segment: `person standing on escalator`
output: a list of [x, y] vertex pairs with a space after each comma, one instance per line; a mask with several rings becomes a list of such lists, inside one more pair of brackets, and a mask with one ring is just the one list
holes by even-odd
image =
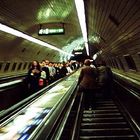
[[28, 79], [28, 86], [29, 90], [31, 93], [35, 92], [39, 90], [39, 81], [41, 73], [41, 69], [40, 65], [38, 61], [34, 60], [31, 65], [31, 67], [28, 71], [28, 77], [27, 75]]
[[110, 68], [111, 67], [106, 66], [106, 63], [103, 61], [101, 61], [98, 65], [97, 70], [98, 68], [98, 86], [100, 87], [100, 91], [103, 95], [104, 98], [110, 98], [111, 96], [112, 89], [113, 79], [113, 74]]
[[95, 102], [95, 95], [97, 83], [96, 84], [97, 76], [97, 71], [95, 67], [91, 67], [91, 65], [90, 67], [91, 63], [89, 59], [86, 59], [84, 62], [84, 67], [81, 68], [80, 76], [79, 77], [78, 82], [79, 88], [79, 92], [83, 92], [84, 94], [84, 106], [86, 110], [90, 108], [94, 108]]

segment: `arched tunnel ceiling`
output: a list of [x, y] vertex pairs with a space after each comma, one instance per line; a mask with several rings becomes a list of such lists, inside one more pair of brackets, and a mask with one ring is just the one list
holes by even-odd
[[[67, 51], [72, 50], [78, 46], [81, 42], [82, 35], [79, 23], [75, 6], [74, 0], [11, 0], [0, 0], [0, 22], [23, 32], [34, 37], [49, 43], [61, 49], [65, 49]], [[119, 50], [125, 51], [132, 46], [131, 44], [135, 45], [139, 41], [140, 33], [140, 0], [84, 0], [87, 25], [89, 44], [92, 44], [90, 48], [91, 52], [95, 52], [96, 49], [103, 50], [103, 55], [113, 55], [117, 54]], [[58, 52], [43, 47], [16, 37], [5, 33], [0, 31], [0, 60], [6, 60], [17, 59], [22, 60], [43, 59], [48, 58], [54, 61], [59, 61], [60, 57], [59, 58]], [[60, 23], [64, 23], [65, 30], [65, 34], [63, 35], [38, 36], [39, 25], [42, 24]], [[98, 42], [94, 37], [99, 37]], [[94, 46], [94, 42], [96, 43], [95, 49]], [[6, 58], [7, 51], [9, 53]], [[121, 48], [125, 48], [124, 50]]]

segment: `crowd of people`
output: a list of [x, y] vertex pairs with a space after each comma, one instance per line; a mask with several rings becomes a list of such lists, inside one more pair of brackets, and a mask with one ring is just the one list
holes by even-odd
[[62, 78], [76, 70], [80, 68], [81, 66], [78, 82], [79, 88], [79, 92], [83, 92], [84, 94], [85, 108], [87, 109], [91, 107], [94, 108], [95, 106], [95, 101], [96, 97], [95, 96], [97, 92], [98, 92], [102, 93], [105, 98], [108, 98], [110, 96], [112, 84], [113, 77], [111, 69], [102, 61], [96, 65], [92, 63], [91, 62], [88, 58], [84, 61], [84, 65], [83, 63], [68, 61], [69, 62], [57, 63], [50, 62], [47, 60], [43, 60], [43, 61], [39, 63], [38, 61], [34, 60], [31, 65], [30, 69], [28, 70], [27, 81], [27, 82], [29, 93], [33, 93], [61, 78]]
[[33, 93], [46, 86], [61, 78], [66, 77], [64, 76], [68, 75], [74, 71], [75, 70], [77, 69], [82, 65], [78, 62], [73, 62], [71, 61], [60, 63], [49, 62], [48, 60], [44, 60], [41, 62], [39, 62], [35, 60], [32, 63], [30, 68], [29, 68], [26, 80], [27, 86], [29, 93]]

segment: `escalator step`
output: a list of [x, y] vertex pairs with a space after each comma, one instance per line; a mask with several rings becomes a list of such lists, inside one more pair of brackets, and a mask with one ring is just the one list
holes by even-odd
[[120, 111], [117, 109], [101, 109], [103, 110], [99, 109], [101, 110], [93, 109], [95, 110], [84, 110], [83, 113], [84, 114], [99, 113], [118, 113]]
[[91, 129], [96, 128], [94, 129], [99, 128], [123, 128], [128, 127], [128, 124], [125, 122], [115, 122], [113, 123], [81, 123], [81, 128]]
[[96, 110], [105, 109], [117, 109], [117, 106], [100, 106], [98, 107], [97, 105]]
[[105, 136], [120, 135], [128, 135], [132, 134], [132, 132], [130, 128], [106, 128], [104, 129], [80, 129], [80, 136], [95, 136], [93, 135], [99, 136], [104, 135]]
[[101, 113], [103, 114], [99, 113], [101, 114], [93, 113], [95, 114], [83, 114], [83, 118], [91, 118], [95, 117], [93, 118], [97, 117], [99, 118], [102, 117], [100, 118], [105, 117], [114, 117], [123, 116], [119, 113]]
[[114, 104], [115, 103], [111, 100], [106, 101], [108, 100], [104, 101], [106, 100], [102, 101], [96, 101], [96, 104], [106, 104], [110, 103]]
[[124, 120], [124, 118], [122, 117], [112, 117], [110, 118], [82, 118], [82, 122], [90, 122], [88, 123], [97, 122], [95, 123], [100, 122], [104, 122], [102, 123], [107, 122], [123, 122]]
[[96, 102], [97, 105], [104, 105], [105, 106], [110, 105], [108, 106], [113, 105], [115, 105], [115, 103], [111, 102], [106, 103], [108, 102], [104, 103], [102, 103]]
[[112, 136], [80, 136], [80, 140], [88, 140], [92, 139], [97, 140], [139, 140], [134, 136], [136, 135], [125, 135], [117, 136], [119, 135], [116, 135]]
[[96, 105], [94, 109], [84, 110], [83, 112], [83, 116], [81, 122], [80, 130], [79, 135], [80, 135], [79, 138], [81, 140], [87, 140], [91, 139], [100, 140], [137, 140], [137, 138], [134, 132], [131, 128], [129, 124], [125, 119], [125, 118], [121, 113], [118, 107], [113, 101], [114, 100], [98, 100], [97, 102], [96, 100]]

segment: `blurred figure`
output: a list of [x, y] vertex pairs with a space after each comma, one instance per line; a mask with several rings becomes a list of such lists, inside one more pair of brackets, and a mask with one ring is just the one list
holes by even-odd
[[41, 69], [38, 61], [34, 60], [32, 63], [31, 68], [29, 69], [27, 78], [28, 80], [28, 87], [30, 92], [32, 92], [32, 93], [37, 91], [38, 89], [39, 91], [39, 81], [41, 73]]
[[68, 72], [68, 70], [67, 70], [65, 62], [64, 61], [60, 70], [60, 77], [62, 78], [66, 76]]
[[76, 63], [72, 61], [70, 62], [71, 66], [71, 69], [74, 70], [76, 69]]
[[106, 67], [106, 63], [103, 61], [102, 60], [99, 64], [98, 69], [98, 76], [99, 74], [98, 79], [98, 84], [101, 90], [100, 93], [101, 91], [105, 99], [106, 98], [110, 98], [112, 87], [113, 79], [113, 75], [111, 70], [107, 65]]
[[68, 72], [67, 75], [68, 75], [73, 72], [71, 68], [69, 63], [66, 63], [66, 68]]
[[39, 86], [44, 87], [48, 85], [49, 83], [49, 69], [46, 65], [45, 60], [43, 60], [41, 64], [41, 70], [40, 83], [42, 78], [42, 85]]
[[56, 71], [55, 77], [55, 81], [56, 80], [60, 79], [60, 71], [61, 67], [59, 66], [61, 66], [59, 62], [58, 65], [56, 62], [54, 66], [54, 67]]
[[47, 66], [48, 66], [50, 62], [48, 61], [50, 60], [45, 60], [46, 67]]
[[88, 59], [87, 58], [84, 62], [84, 66], [85, 65], [81, 70], [78, 82], [79, 87], [79, 91], [84, 93], [84, 105], [85, 109], [94, 108], [95, 106], [95, 95], [97, 83], [96, 82], [97, 76], [97, 72], [96, 68], [94, 68], [90, 66], [91, 64], [90, 60]]
[[49, 70], [50, 76], [49, 82], [50, 80], [50, 83], [53, 83], [55, 79], [53, 78], [55, 78], [56, 70], [54, 67], [54, 65], [51, 61], [49, 64], [49, 68], [48, 66]]
[[52, 83], [51, 82], [50, 78], [51, 80], [50, 75], [50, 69], [49, 62], [50, 64], [49, 60], [46, 59], [45, 62], [45, 68], [46, 66], [49, 72], [48, 80], [48, 84]]

